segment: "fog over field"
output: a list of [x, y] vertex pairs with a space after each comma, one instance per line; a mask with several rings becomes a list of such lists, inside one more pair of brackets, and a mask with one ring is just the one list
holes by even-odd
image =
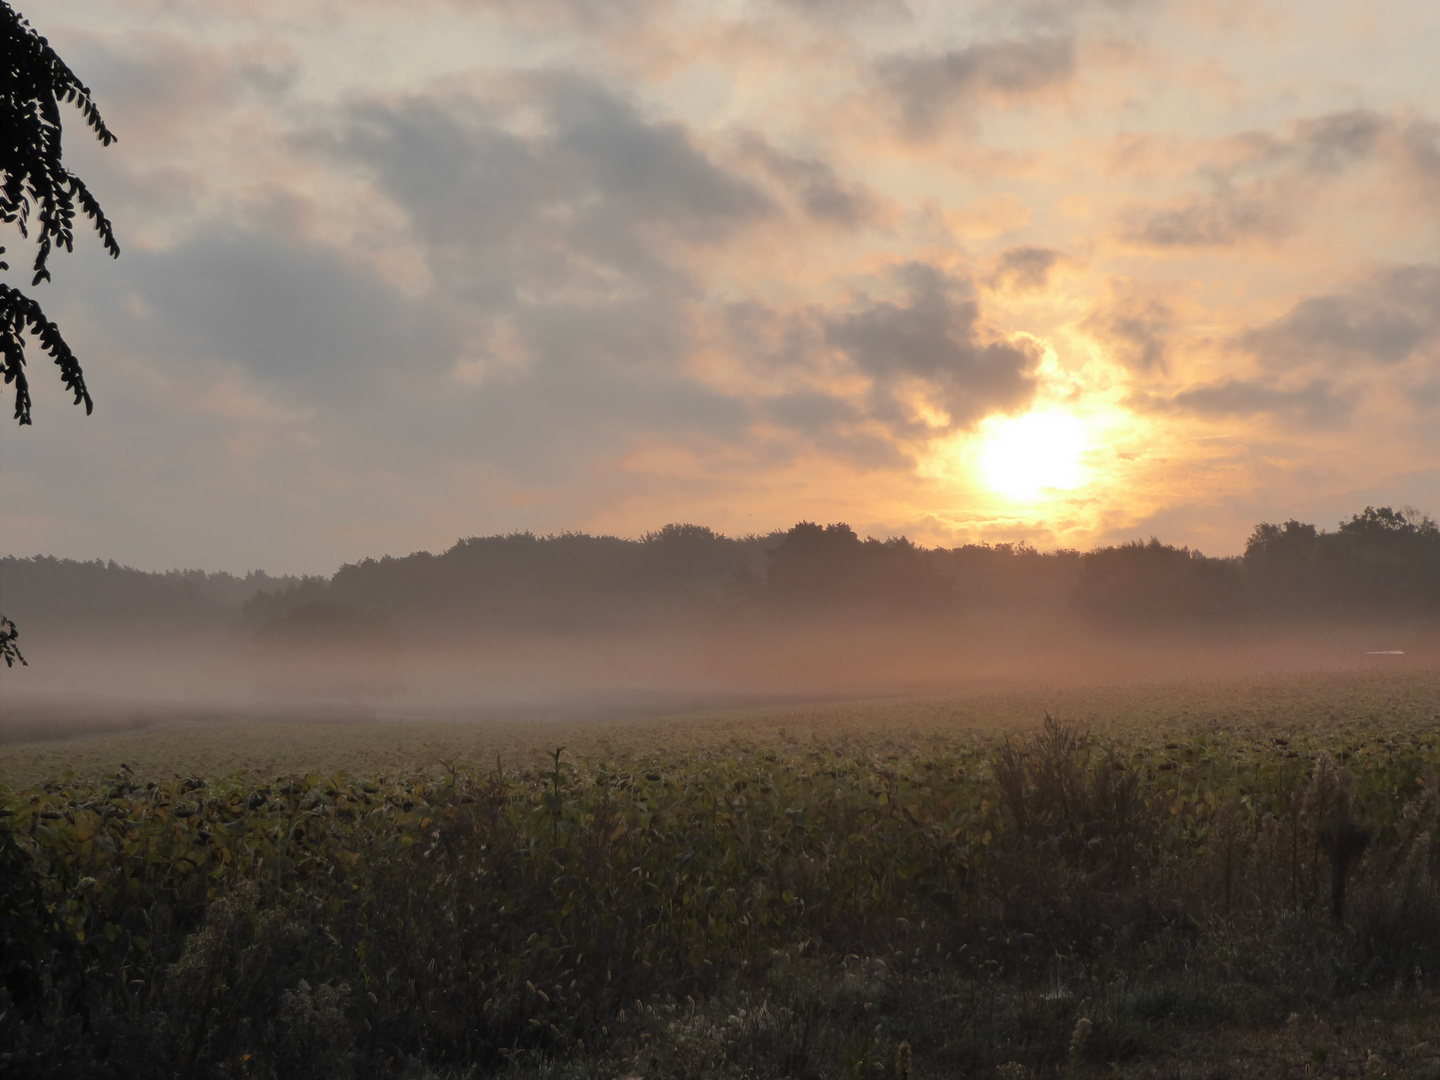
[[1257, 525], [1242, 558], [1214, 559], [1155, 540], [1082, 552], [1005, 545], [926, 549], [902, 540], [863, 540], [847, 526], [804, 523], [764, 537], [729, 538], [694, 525], [672, 525], [638, 540], [570, 534], [542, 538], [527, 533], [462, 540], [439, 556], [426, 553], [349, 564], [327, 579], [175, 572], [155, 575], [109, 564], [8, 557], [0, 561], [0, 584], [30, 664], [4, 673], [4, 738], [11, 741], [202, 715], [250, 715], [304, 718], [581, 718], [765, 702], [1047, 685], [1054, 687], [1297, 671], [1440, 665], [1440, 532], [1424, 514], [1367, 508], [1332, 532], [1299, 522]]

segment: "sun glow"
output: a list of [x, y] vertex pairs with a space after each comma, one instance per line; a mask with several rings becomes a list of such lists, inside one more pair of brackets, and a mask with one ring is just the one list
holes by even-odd
[[1018, 501], [1034, 501], [1050, 490], [1069, 491], [1081, 486], [1087, 480], [1083, 456], [1090, 442], [1085, 422], [1070, 413], [1056, 410], [1043, 410], [1016, 417], [992, 417], [982, 425], [977, 458], [979, 474], [985, 484], [997, 493]]

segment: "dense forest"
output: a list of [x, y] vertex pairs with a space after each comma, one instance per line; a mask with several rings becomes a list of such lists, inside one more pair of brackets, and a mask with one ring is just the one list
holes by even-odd
[[465, 539], [439, 555], [423, 552], [346, 564], [328, 579], [179, 571], [147, 573], [114, 564], [47, 558], [0, 558], [0, 584], [7, 611], [31, 631], [85, 626], [235, 624], [260, 635], [343, 629], [359, 616], [383, 616], [396, 626], [531, 632], [625, 629], [669, 620], [748, 611], [779, 619], [870, 617], [933, 620], [971, 609], [1063, 610], [1114, 628], [1304, 618], [1440, 618], [1440, 526], [1419, 512], [1367, 507], [1331, 532], [1297, 521], [1257, 524], [1241, 557], [1215, 558], [1154, 539], [1092, 549], [1042, 552], [1022, 544], [970, 544], [953, 548], [923, 548], [903, 539], [861, 539], [848, 525], [801, 522], [785, 532], [733, 539], [697, 525], [673, 524], [636, 540], [573, 533], [545, 536], [523, 533]]
[[273, 577], [257, 570], [242, 577], [223, 572], [209, 573], [198, 570], [176, 570], [151, 574], [109, 561], [79, 561], [38, 555], [32, 558], [0, 557], [0, 593], [6, 611], [30, 634], [81, 629], [86, 627], [139, 629], [159, 625], [178, 627], [232, 623], [244, 606], [259, 596], [298, 586], [302, 580], [294, 577]]
[[21, 627], [31, 666], [11, 690], [48, 696], [77, 693], [235, 703], [274, 701], [387, 702], [405, 708], [599, 707], [746, 700], [776, 695], [922, 692], [964, 685], [1102, 681], [1353, 664], [1372, 652], [1424, 666], [1440, 658], [1440, 528], [1423, 513], [1369, 507], [1330, 531], [1297, 521], [1257, 524], [1242, 556], [1218, 558], [1151, 539], [1079, 552], [1010, 544], [925, 548], [902, 539], [861, 538], [849, 525], [802, 522], [786, 531], [734, 539], [697, 525], [673, 524], [634, 541], [610, 536], [513, 534], [462, 540], [444, 552], [362, 560], [326, 578], [139, 571], [109, 563], [6, 557], [0, 561], [4, 608]]

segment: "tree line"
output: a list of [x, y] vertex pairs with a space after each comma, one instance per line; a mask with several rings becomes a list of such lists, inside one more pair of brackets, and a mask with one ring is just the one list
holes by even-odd
[[161, 627], [226, 626], [240, 620], [245, 606], [258, 596], [294, 588], [305, 580], [290, 576], [275, 577], [258, 570], [245, 575], [195, 570], [173, 570], [161, 573], [144, 572], [112, 561], [81, 561], [44, 556], [28, 558], [0, 557], [0, 588], [8, 611], [14, 611], [32, 635], [90, 629], [140, 630]]
[[1368, 507], [1330, 532], [1296, 520], [1256, 525], [1241, 556], [1218, 558], [1151, 539], [1081, 551], [1040, 551], [1023, 543], [925, 548], [904, 539], [861, 538], [849, 525], [805, 523], [764, 535], [728, 537], [702, 526], [675, 523], [636, 540], [576, 533], [542, 536], [527, 532], [465, 539], [443, 552], [364, 560], [341, 567], [333, 576], [297, 578], [176, 571], [154, 575], [114, 564], [38, 557], [0, 559], [0, 582], [9, 608], [39, 629], [83, 626], [228, 622], [277, 643], [318, 638], [420, 629], [531, 633], [620, 631], [746, 612], [773, 620], [943, 620], [979, 609], [1010, 609], [1042, 616], [1063, 611], [1111, 628], [1299, 620], [1440, 619], [1440, 526], [1416, 511]]

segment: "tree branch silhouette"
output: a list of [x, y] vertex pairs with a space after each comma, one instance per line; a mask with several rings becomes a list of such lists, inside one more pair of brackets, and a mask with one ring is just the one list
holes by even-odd
[[[89, 91], [51, 47], [6, 0], [0, 0], [0, 167], [0, 221], [15, 225], [23, 238], [36, 240], [31, 287], [51, 279], [47, 261], [56, 247], [72, 252], [77, 213], [89, 221], [109, 255], [118, 258], [119, 248], [111, 224], [86, 184], [63, 165], [61, 103], [73, 104], [104, 147], [117, 140], [104, 121]], [[32, 398], [25, 369], [27, 333], [39, 339], [39, 348], [56, 362], [64, 385], [89, 414], [94, 408], [78, 361], [55, 324], [48, 319], [37, 302], [18, 290], [0, 283], [0, 365], [6, 385], [15, 384], [15, 420], [23, 426], [31, 423]], [[9, 270], [9, 263], [0, 262], [0, 270]]]
[[[117, 139], [104, 122], [89, 90], [51, 47], [6, 0], [0, 0], [0, 221], [15, 226], [23, 239], [36, 241], [31, 287], [51, 279], [47, 261], [56, 247], [72, 252], [77, 213], [90, 222], [110, 256], [118, 258], [119, 248], [111, 224], [86, 184], [63, 165], [61, 103], [76, 105], [87, 127], [107, 147]], [[27, 335], [38, 339], [39, 349], [57, 364], [63, 385], [90, 415], [94, 407], [78, 360], [56, 326], [32, 297], [0, 282], [0, 371], [5, 385], [15, 387], [14, 419], [22, 426], [31, 424], [32, 397], [25, 368]], [[0, 657], [7, 667], [26, 663], [17, 646], [18, 632], [13, 622], [0, 615]], [[9, 263], [0, 260], [0, 271], [9, 271]]]

